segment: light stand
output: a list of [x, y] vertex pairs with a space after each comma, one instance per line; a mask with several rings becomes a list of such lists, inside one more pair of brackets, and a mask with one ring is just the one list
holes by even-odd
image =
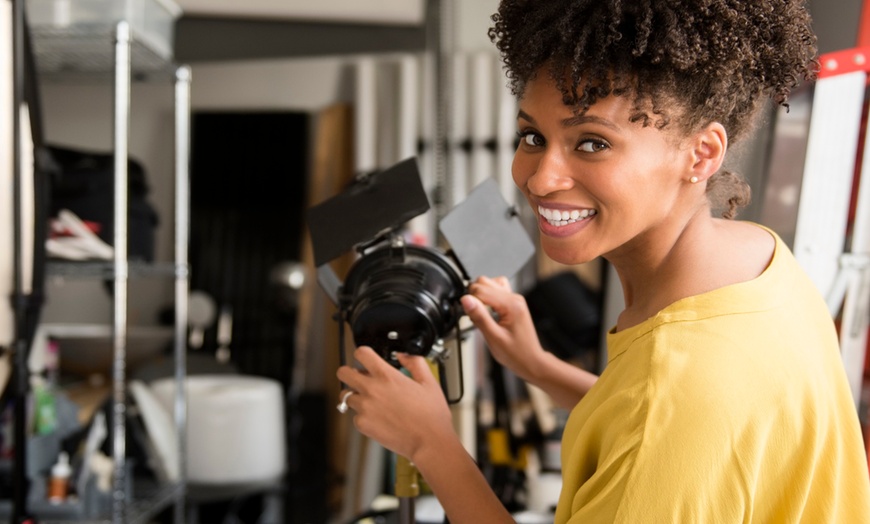
[[395, 494], [399, 501], [399, 522], [402, 524], [414, 524], [415, 520], [415, 498], [420, 495], [419, 478], [419, 473], [416, 468], [407, 458], [397, 455], [396, 458], [396, 468]]
[[[400, 524], [415, 524], [415, 500], [420, 494], [420, 475], [415, 465], [408, 459], [400, 455], [396, 455], [395, 473], [396, 479], [394, 486], [395, 495], [398, 499], [399, 503], [398, 514]], [[428, 360], [431, 371], [437, 380], [441, 381], [438, 363]], [[459, 346], [460, 339], [457, 337], [457, 346]]]

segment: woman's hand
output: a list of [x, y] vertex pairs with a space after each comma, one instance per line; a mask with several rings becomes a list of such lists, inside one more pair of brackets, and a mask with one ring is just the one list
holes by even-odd
[[346, 400], [347, 406], [354, 411], [354, 424], [361, 433], [377, 441], [386, 448], [413, 461], [418, 453], [433, 446], [437, 449], [447, 439], [459, 440], [453, 429], [450, 410], [439, 383], [424, 356], [398, 355], [399, 362], [411, 375], [406, 375], [388, 363], [370, 347], [360, 346], [354, 353], [355, 358], [365, 369], [361, 370], [348, 366], [341, 366], [336, 376], [354, 392]]
[[435, 378], [425, 358], [420, 356], [398, 355], [399, 362], [411, 375], [407, 376], [384, 360], [371, 348], [362, 345], [355, 352], [355, 357], [365, 371], [342, 365], [337, 372], [338, 378], [348, 386], [353, 393], [346, 397], [347, 406], [355, 412], [354, 424], [361, 433], [372, 438], [394, 453], [408, 458], [418, 469], [434, 492], [452, 523], [514, 523], [513, 519], [490, 488], [486, 479], [465, 449], [453, 429], [451, 413], [439, 383]]
[[[499, 363], [513, 371], [519, 377], [545, 391], [557, 405], [569, 409], [573, 408], [597, 380], [597, 376], [559, 359], [541, 346], [528, 306], [523, 296], [513, 292], [507, 279], [481, 277], [469, 287], [470, 294], [461, 298], [466, 313], [475, 325], [483, 334], [492, 355]], [[495, 314], [497, 319], [490, 314], [490, 308]]]
[[[524, 380], [535, 383], [541, 359], [545, 357], [525, 297], [512, 291], [508, 279], [503, 277], [495, 278], [481, 277], [469, 286], [469, 295], [462, 297], [461, 301], [466, 313], [475, 325], [482, 333], [493, 356], [499, 363], [508, 368]], [[494, 312], [497, 318], [493, 318], [487, 306]]]

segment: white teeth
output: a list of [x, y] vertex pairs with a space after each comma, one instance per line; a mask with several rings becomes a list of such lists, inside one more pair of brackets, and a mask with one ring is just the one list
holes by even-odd
[[589, 209], [564, 211], [546, 208], [540, 205], [538, 209], [540, 215], [550, 224], [556, 226], [564, 226], [592, 216], [596, 215], [597, 211], [593, 209]]

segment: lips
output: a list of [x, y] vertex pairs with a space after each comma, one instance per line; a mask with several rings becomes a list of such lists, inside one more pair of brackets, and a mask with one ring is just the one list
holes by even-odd
[[539, 205], [538, 210], [539, 216], [551, 226], [556, 227], [563, 227], [589, 219], [598, 213], [595, 209], [580, 208], [574, 209], [556, 209], [548, 208]]

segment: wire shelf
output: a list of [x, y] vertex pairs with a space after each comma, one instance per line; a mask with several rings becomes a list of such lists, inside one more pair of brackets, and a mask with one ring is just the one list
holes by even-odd
[[[113, 48], [114, 28], [109, 27], [89, 29], [85, 27], [61, 28], [40, 27], [34, 29], [32, 35], [38, 73], [45, 78], [60, 79], [78, 79], [111, 78], [114, 73], [114, 61]], [[144, 42], [136, 39], [134, 35], [131, 51], [132, 75], [137, 78], [155, 75], [169, 79], [174, 73], [174, 67]]]
[[[144, 482], [142, 488], [136, 490], [134, 501], [127, 505], [124, 520], [125, 524], [146, 524], [164, 510], [182, 499], [184, 491], [182, 485], [177, 483], [170, 484], [154, 485]], [[109, 515], [86, 520], [74, 519], [75, 524], [112, 524], [112, 519]], [[43, 524], [70, 524], [70, 519], [45, 519], [39, 521]]]
[[[111, 261], [49, 261], [46, 265], [46, 273], [50, 276], [76, 278], [107, 279], [113, 279], [116, 269]], [[183, 270], [172, 263], [154, 263], [131, 261], [128, 265], [128, 273], [130, 278], [145, 277], [173, 277]]]

